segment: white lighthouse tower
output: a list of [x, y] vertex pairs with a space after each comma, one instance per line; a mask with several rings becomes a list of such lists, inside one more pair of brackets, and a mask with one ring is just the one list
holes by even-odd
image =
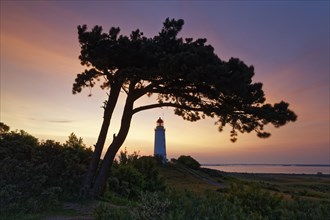
[[155, 133], [154, 150], [154, 156], [161, 157], [164, 164], [165, 162], [166, 164], [166, 149], [165, 134], [165, 130], [164, 125], [163, 127], [164, 121], [160, 118], [159, 118], [156, 123]]

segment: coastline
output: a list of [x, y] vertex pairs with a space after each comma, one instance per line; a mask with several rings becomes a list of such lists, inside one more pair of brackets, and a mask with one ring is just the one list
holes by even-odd
[[228, 173], [237, 173], [258, 174], [265, 174], [300, 175], [330, 175], [330, 165], [324, 164], [202, 164], [202, 167], [216, 170], [221, 171]]

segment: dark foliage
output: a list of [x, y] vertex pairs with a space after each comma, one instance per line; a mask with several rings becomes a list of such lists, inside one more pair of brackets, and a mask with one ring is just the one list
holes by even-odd
[[9, 131], [10, 129], [10, 127], [2, 122], [0, 122], [0, 133], [5, 133]]
[[77, 195], [82, 178], [85, 173], [92, 154], [91, 150], [85, 148], [81, 141], [75, 142], [76, 138], [74, 134], [69, 135], [69, 141], [77, 143], [74, 147], [66, 144], [62, 145], [57, 142], [49, 140], [40, 143], [36, 138], [21, 130], [19, 131], [4, 132], [0, 133], [0, 215], [15, 213], [31, 213], [50, 208], [57, 205], [61, 198], [70, 198]]
[[148, 156], [139, 157], [137, 153], [133, 153], [132, 155], [128, 155], [126, 150], [120, 152], [119, 160], [116, 161], [113, 166], [111, 172], [111, 176], [108, 181], [110, 191], [119, 195], [123, 196], [127, 198], [134, 199], [138, 198], [141, 192], [150, 191], [148, 192], [163, 191], [165, 188], [164, 180], [159, 176], [158, 164], [157, 161], [154, 157], [146, 157]]
[[199, 162], [190, 156], [181, 155], [177, 160], [178, 163], [179, 161], [179, 163], [184, 165], [192, 169], [197, 169], [201, 167], [199, 166], [201, 166]]
[[296, 115], [288, 108], [288, 104], [282, 101], [273, 105], [265, 104], [266, 99], [260, 83], [253, 83], [254, 67], [247, 65], [237, 58], [232, 58], [228, 61], [221, 60], [214, 52], [214, 48], [206, 43], [207, 39], [200, 39], [194, 40], [190, 38], [183, 39], [178, 37], [179, 32], [183, 29], [184, 20], [166, 19], [159, 35], [149, 38], [145, 37], [140, 30], [133, 31], [130, 36], [119, 35], [121, 29], [112, 27], [108, 33], [104, 33], [101, 26], [96, 26], [89, 32], [86, 25], [78, 27], [79, 40], [81, 47], [80, 63], [88, 68], [82, 73], [77, 75], [76, 81], [73, 85], [73, 93], [79, 93], [85, 87], [93, 87], [99, 78], [104, 78], [105, 80], [101, 87], [110, 89], [116, 84], [122, 85], [125, 91], [136, 99], [144, 95], [158, 94], [158, 103], [154, 105], [142, 106], [134, 109], [133, 113], [157, 107], [167, 106], [175, 108], [175, 113], [187, 120], [194, 121], [201, 119], [206, 116], [215, 117], [221, 131], [226, 124], [232, 125], [232, 141], [237, 136], [237, 131], [244, 132], [254, 131], [262, 138], [269, 137], [269, 133], [263, 131], [264, 125], [271, 123], [276, 127], [282, 126], [288, 122], [296, 120]]
[[198, 219], [223, 220], [247, 220], [315, 220], [328, 219], [330, 212], [330, 205], [329, 201], [317, 201], [302, 199], [286, 200], [279, 196], [272, 194], [257, 187], [240, 184], [234, 185], [225, 193], [213, 192], [209, 191], [202, 194], [195, 193], [190, 191], [182, 191], [168, 190], [165, 192], [143, 193], [136, 204], [122, 209], [116, 209], [103, 205], [97, 208], [96, 219], [110, 219], [115, 216], [115, 219], [158, 219], [175, 220]]

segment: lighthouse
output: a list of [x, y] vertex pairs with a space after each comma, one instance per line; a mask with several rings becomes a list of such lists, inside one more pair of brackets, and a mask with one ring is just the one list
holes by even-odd
[[164, 122], [160, 117], [156, 122], [155, 134], [154, 149], [154, 156], [157, 157], [161, 157], [164, 164], [165, 162], [166, 164], [166, 150], [165, 133]]

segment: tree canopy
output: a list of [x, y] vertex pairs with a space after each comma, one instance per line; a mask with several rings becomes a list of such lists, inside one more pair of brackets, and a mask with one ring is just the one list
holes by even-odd
[[232, 141], [236, 140], [237, 132], [248, 132], [255, 131], [259, 137], [267, 137], [271, 134], [264, 131], [264, 125], [270, 123], [279, 128], [287, 122], [297, 120], [294, 112], [288, 109], [288, 103], [282, 101], [273, 105], [265, 103], [265, 97], [261, 83], [253, 83], [254, 67], [247, 65], [237, 58], [232, 58], [228, 61], [222, 61], [214, 52], [214, 48], [210, 45], [206, 45], [206, 39], [179, 38], [178, 34], [184, 25], [184, 20], [165, 19], [164, 26], [159, 34], [152, 38], [144, 37], [140, 30], [133, 31], [130, 36], [119, 35], [121, 29], [112, 27], [108, 33], [103, 33], [101, 26], [95, 26], [91, 31], [87, 31], [87, 25], [78, 26], [79, 39], [81, 50], [80, 61], [88, 68], [82, 73], [77, 75], [73, 88], [73, 93], [79, 93], [83, 87], [93, 87], [98, 79], [103, 77], [104, 83], [100, 86], [104, 89], [112, 88], [114, 84], [120, 84], [125, 92], [137, 99], [144, 95], [157, 94], [157, 103], [150, 105], [140, 106], [133, 109], [133, 114], [143, 110], [165, 106], [173, 107], [176, 114], [190, 121], [195, 121], [208, 116], [214, 118], [220, 130], [228, 123], [232, 128]]
[[[130, 36], [120, 35], [120, 28], [112, 27], [108, 33], [103, 32], [102, 26], [96, 26], [89, 31], [86, 25], [78, 26], [78, 33], [81, 50], [79, 58], [82, 65], [87, 68], [76, 77], [72, 90], [73, 94], [80, 93], [84, 87], [91, 88], [102, 79], [101, 88], [109, 90], [109, 97], [104, 103], [104, 118], [96, 145], [92, 161], [83, 186], [84, 192], [91, 187], [98, 166], [113, 112], [121, 90], [126, 93], [126, 101], [123, 112], [120, 128], [117, 134], [113, 136], [113, 140], [108, 149], [93, 186], [94, 194], [100, 194], [102, 186], [106, 178], [106, 174], [113, 161], [116, 154], [127, 136], [133, 115], [141, 111], [162, 107], [172, 107], [175, 114], [189, 121], [195, 121], [209, 117], [213, 118], [221, 131], [227, 124], [231, 126], [231, 141], [236, 141], [238, 132], [245, 133], [254, 131], [261, 138], [269, 137], [270, 133], [264, 131], [264, 125], [271, 124], [278, 128], [290, 121], [295, 121], [297, 117], [294, 112], [288, 108], [289, 104], [283, 101], [272, 105], [265, 102], [266, 98], [262, 88], [262, 83], [251, 82], [254, 75], [254, 67], [247, 65], [238, 58], [232, 58], [227, 61], [222, 60], [216, 55], [212, 46], [207, 44], [205, 39], [182, 38], [178, 36], [184, 24], [182, 19], [176, 20], [167, 18], [163, 24], [163, 28], [156, 36], [148, 38], [138, 29], [132, 32]], [[156, 103], [137, 106], [133, 105], [140, 97], [156, 95]]]

